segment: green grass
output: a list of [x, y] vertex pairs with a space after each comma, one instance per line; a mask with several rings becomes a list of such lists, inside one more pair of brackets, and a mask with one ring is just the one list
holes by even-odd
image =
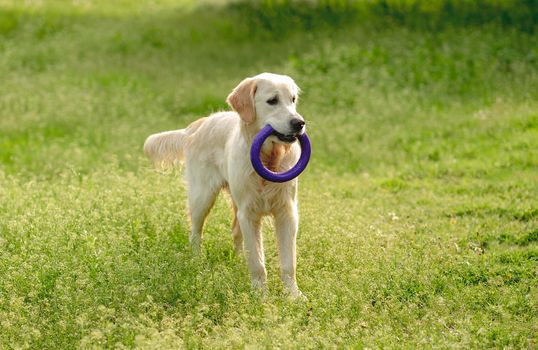
[[[538, 40], [536, 33], [537, 6], [531, 1], [469, 1], [391, 1], [357, 2], [321, 1], [313, 5], [287, 1], [242, 2], [196, 1], [67, 1], [25, 2], [0, 0], [0, 348], [238, 348], [242, 347], [323, 348], [536, 348], [538, 341]], [[185, 192], [179, 172], [157, 174], [142, 154], [142, 142], [152, 132], [183, 127], [196, 118], [226, 107], [224, 98], [243, 77], [265, 71], [292, 75], [303, 89], [299, 111], [308, 119], [314, 158], [301, 180], [298, 282], [309, 301], [297, 304], [286, 299], [278, 278], [278, 260], [274, 236], [267, 220], [265, 230], [269, 293], [265, 301], [250, 292], [246, 265], [233, 254], [227, 199], [220, 197], [206, 225], [203, 256], [195, 259], [188, 248]]]

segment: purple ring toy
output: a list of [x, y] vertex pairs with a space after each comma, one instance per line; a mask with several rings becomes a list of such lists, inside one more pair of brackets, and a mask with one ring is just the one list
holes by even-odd
[[298, 138], [302, 150], [301, 155], [297, 163], [292, 168], [287, 171], [282, 173], [278, 173], [268, 170], [263, 164], [260, 157], [261, 148], [265, 140], [271, 135], [275, 133], [275, 131], [270, 125], [266, 125], [254, 138], [250, 152], [250, 158], [254, 169], [261, 177], [268, 181], [281, 183], [289, 181], [293, 179], [303, 172], [309, 162], [311, 153], [311, 145], [308, 137], [306, 133], [298, 136]]

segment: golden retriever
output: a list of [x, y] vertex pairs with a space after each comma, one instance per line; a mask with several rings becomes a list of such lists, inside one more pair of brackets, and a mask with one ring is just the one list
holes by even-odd
[[234, 214], [232, 233], [236, 252], [241, 252], [244, 246], [253, 288], [266, 292], [266, 274], [261, 227], [262, 216], [269, 215], [273, 217], [278, 244], [283, 285], [292, 298], [304, 297], [298, 288], [296, 280], [296, 239], [298, 228], [297, 193], [297, 178], [283, 184], [264, 181], [254, 170], [250, 161], [249, 153], [254, 136], [266, 125], [271, 125], [276, 131], [264, 143], [261, 154], [263, 163], [271, 170], [279, 172], [291, 168], [298, 160], [300, 153], [297, 136], [305, 132], [305, 119], [296, 111], [299, 89], [291, 77], [269, 73], [262, 74], [244, 79], [228, 96], [227, 102], [235, 111], [219, 112], [197, 120], [184, 129], [159, 133], [149, 136], [144, 145], [145, 154], [156, 164], [169, 164], [179, 160], [184, 160], [191, 224], [190, 243], [195, 252], [200, 249], [204, 221], [221, 189], [227, 189], [231, 195]]

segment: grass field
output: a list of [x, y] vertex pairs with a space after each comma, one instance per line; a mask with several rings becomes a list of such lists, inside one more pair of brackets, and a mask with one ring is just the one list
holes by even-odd
[[[537, 6], [534, 1], [378, 1], [368, 2], [322, 1], [316, 5], [284, 1], [247, 2], [205, 1], [33, 1], [0, 0], [0, 349], [139, 348], [143, 349], [206, 348], [536, 348], [538, 344], [538, 55]], [[145, 136], [158, 131], [183, 127], [194, 119], [225, 108], [224, 98], [242, 78], [264, 71], [290, 74], [303, 89], [299, 110], [308, 120], [314, 158], [301, 178], [298, 282], [309, 301], [296, 303], [286, 299], [280, 283], [275, 239], [268, 219], [264, 226], [270, 294], [263, 301], [250, 291], [247, 266], [233, 254], [230, 226], [231, 216], [226, 197], [220, 197], [207, 223], [202, 257], [193, 257], [188, 246], [185, 194], [180, 171], [157, 174], [141, 153]]]

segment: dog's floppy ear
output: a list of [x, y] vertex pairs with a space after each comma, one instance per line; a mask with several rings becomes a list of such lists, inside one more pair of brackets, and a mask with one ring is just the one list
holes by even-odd
[[248, 124], [254, 121], [256, 114], [254, 99], [254, 97], [256, 90], [256, 78], [246, 78], [233, 90], [227, 98], [226, 102], [238, 113], [242, 120]]

